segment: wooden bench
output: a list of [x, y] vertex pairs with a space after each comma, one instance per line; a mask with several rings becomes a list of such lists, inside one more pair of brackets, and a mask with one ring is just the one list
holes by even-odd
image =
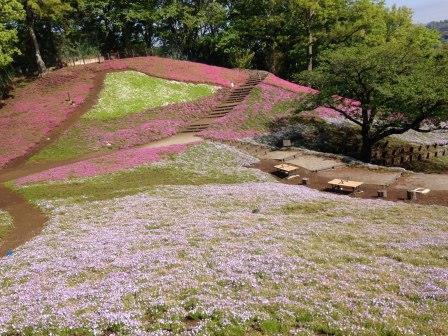
[[277, 170], [287, 175], [288, 176], [293, 172], [297, 170], [298, 168], [299, 167], [287, 164], [280, 164], [273, 167], [277, 169]]
[[342, 191], [344, 190], [349, 191], [353, 193], [358, 192], [360, 187], [365, 184], [364, 183], [364, 182], [351, 181], [338, 179], [335, 179], [327, 183], [330, 185], [333, 190], [338, 190]]

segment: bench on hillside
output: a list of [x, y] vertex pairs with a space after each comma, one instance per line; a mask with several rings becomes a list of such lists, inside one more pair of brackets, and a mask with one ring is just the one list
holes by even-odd
[[290, 174], [298, 169], [298, 167], [296, 166], [291, 165], [287, 164], [280, 164], [273, 167], [277, 169], [277, 171], [278, 171], [284, 174], [286, 174], [286, 176], [289, 176]]
[[349, 191], [353, 193], [358, 192], [360, 187], [365, 184], [364, 183], [364, 182], [351, 181], [338, 179], [335, 179], [330, 181], [327, 183], [331, 186], [332, 190], [347, 191]]

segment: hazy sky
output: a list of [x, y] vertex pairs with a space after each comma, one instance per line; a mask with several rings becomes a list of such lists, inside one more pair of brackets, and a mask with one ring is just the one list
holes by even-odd
[[448, 0], [386, 0], [387, 4], [391, 5], [395, 4], [401, 6], [406, 6], [412, 8], [414, 11], [414, 18], [416, 22], [421, 23], [427, 23], [431, 21], [435, 21], [444, 20], [448, 19]]

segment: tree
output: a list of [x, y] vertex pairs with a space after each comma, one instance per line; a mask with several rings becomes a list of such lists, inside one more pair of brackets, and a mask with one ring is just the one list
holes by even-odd
[[383, 139], [394, 134], [401, 134], [411, 130], [426, 132], [447, 126], [448, 116], [448, 49], [440, 47], [437, 35], [423, 27], [414, 27], [405, 32], [399, 30], [391, 40], [374, 45], [362, 44], [342, 48], [325, 53], [318, 68], [313, 72], [301, 75], [302, 80], [313, 85], [321, 91], [303, 102], [301, 107], [308, 103], [308, 107], [324, 106], [334, 109], [360, 129], [362, 138], [361, 159], [370, 163], [373, 146]]
[[219, 31], [224, 28], [226, 17], [226, 10], [220, 1], [214, 0], [164, 0], [158, 11], [158, 30], [159, 36], [163, 44], [163, 48], [167, 53], [182, 58], [186, 58], [194, 60], [205, 59], [210, 58], [203, 54], [204, 49], [207, 54], [212, 54], [214, 49], [215, 39]]
[[26, 15], [25, 23], [34, 49], [36, 61], [39, 73], [44, 73], [47, 69], [41, 54], [40, 45], [35, 30], [35, 24], [37, 19], [41, 19], [56, 20], [61, 18], [65, 13], [71, 9], [71, 5], [63, 0], [22, 0]]
[[347, 1], [343, 0], [289, 0], [288, 3], [288, 20], [291, 28], [291, 36], [296, 41], [296, 49], [298, 44], [300, 48], [306, 49], [307, 67], [309, 71], [313, 70], [317, 53], [316, 46], [319, 44], [324, 44], [333, 29], [342, 15], [348, 11], [348, 6]]
[[0, 68], [10, 64], [13, 60], [13, 56], [19, 52], [16, 46], [17, 38], [17, 32], [12, 22], [22, 19], [24, 15], [23, 9], [19, 1], [13, 0], [0, 0]]

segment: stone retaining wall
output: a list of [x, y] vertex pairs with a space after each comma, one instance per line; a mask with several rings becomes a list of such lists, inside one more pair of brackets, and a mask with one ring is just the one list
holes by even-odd
[[387, 142], [385, 145], [376, 148], [373, 153], [373, 161], [385, 165], [397, 165], [419, 161], [429, 160], [433, 158], [442, 157], [448, 155], [448, 145], [423, 145], [405, 146], [397, 148], [392, 148], [387, 146]]

